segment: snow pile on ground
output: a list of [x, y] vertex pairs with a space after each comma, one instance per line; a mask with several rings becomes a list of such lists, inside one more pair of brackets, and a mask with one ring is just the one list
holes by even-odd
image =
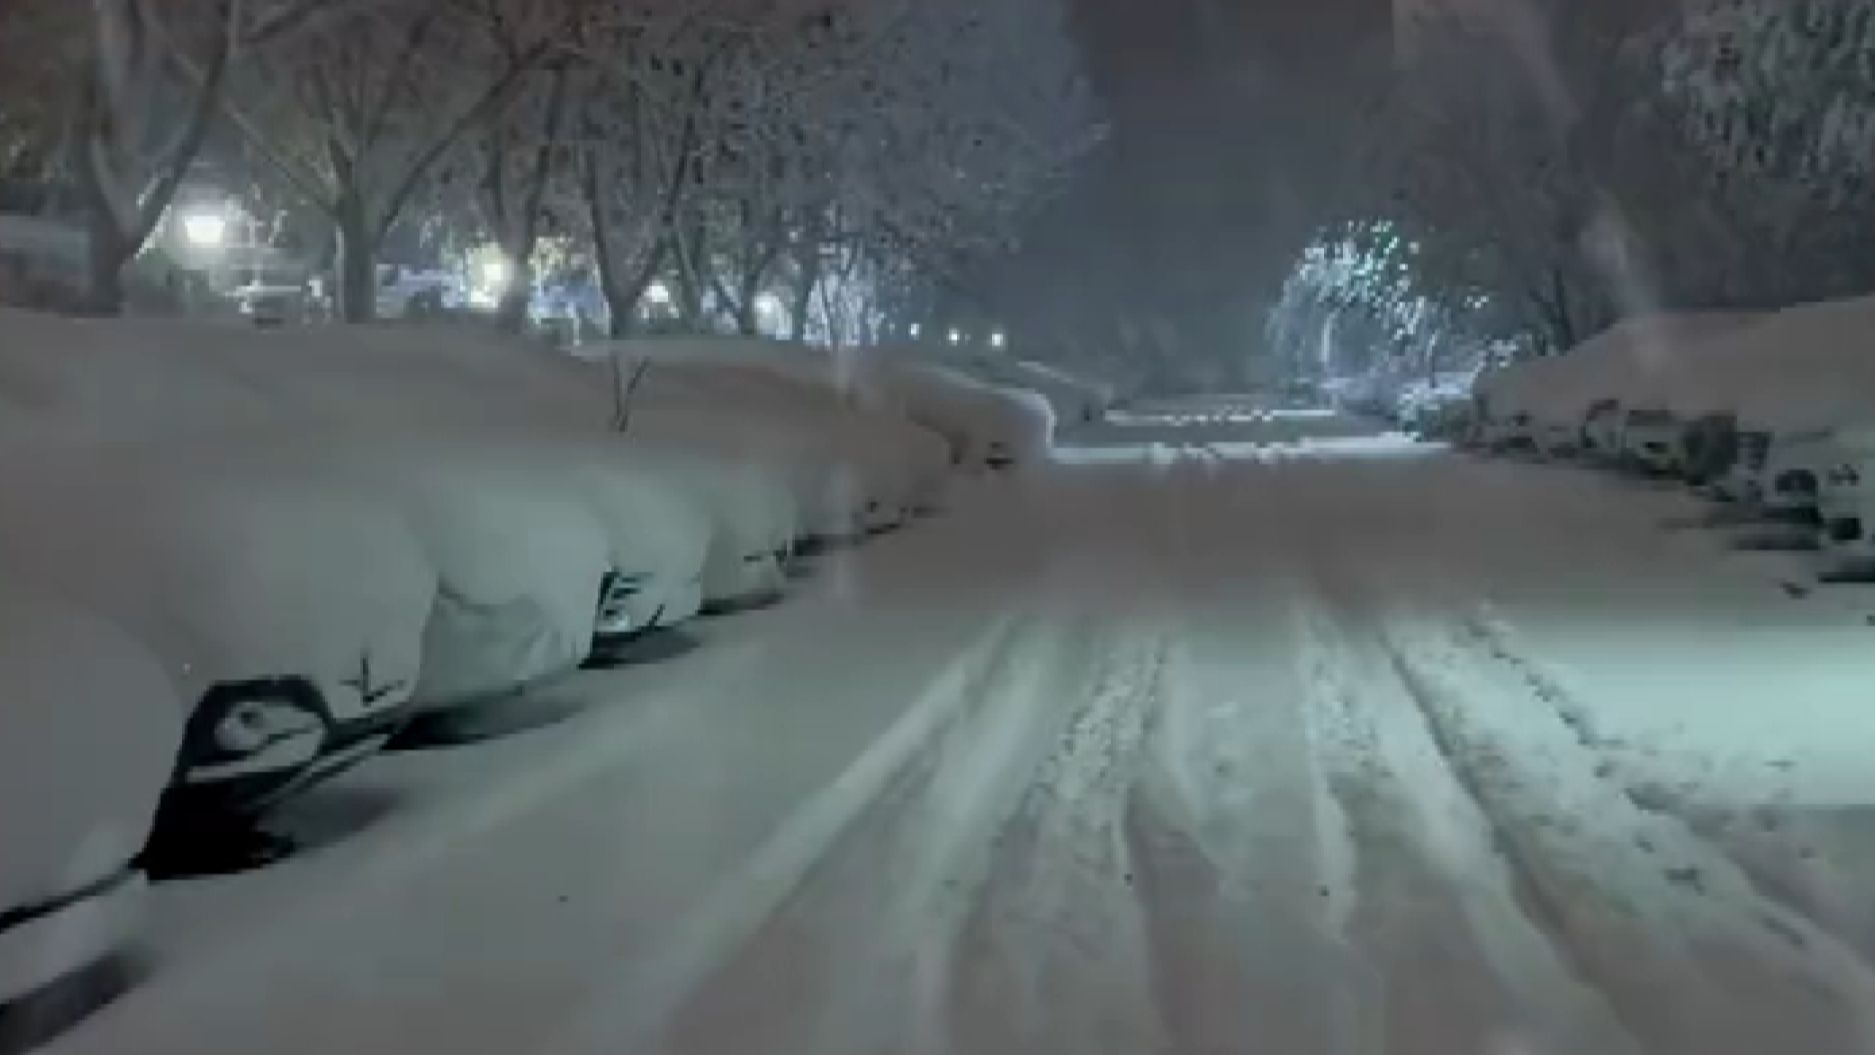
[[21, 590], [9, 566], [7, 591], [0, 599], [0, 770], [0, 914], [20, 915], [20, 921], [0, 930], [0, 1005], [104, 955], [121, 943], [134, 920], [127, 911], [136, 884], [124, 874], [148, 833], [159, 793], [170, 777], [181, 735], [183, 714], [163, 666], [119, 628], [49, 596]]

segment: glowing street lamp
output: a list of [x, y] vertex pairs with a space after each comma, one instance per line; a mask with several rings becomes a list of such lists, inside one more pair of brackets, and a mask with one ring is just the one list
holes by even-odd
[[672, 303], [672, 295], [668, 286], [663, 281], [653, 281], [645, 290], [646, 302], [655, 307], [666, 307]]
[[921, 324], [915, 322], [910, 324], [908, 331], [910, 338], [915, 340], [920, 338], [922, 333], [922, 328]]
[[959, 329], [953, 328], [948, 332], [948, 341], [950, 345], [955, 346], [961, 345], [963, 339], [963, 335]]
[[990, 344], [993, 349], [1002, 350], [1007, 346], [1007, 336], [1005, 332], [999, 329], [993, 332], [990, 337]]

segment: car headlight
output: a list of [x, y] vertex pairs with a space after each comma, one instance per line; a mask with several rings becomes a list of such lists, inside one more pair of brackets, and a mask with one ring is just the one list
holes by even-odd
[[318, 715], [285, 701], [270, 699], [246, 699], [236, 702], [227, 709], [213, 727], [212, 738], [218, 751], [237, 756], [254, 754], [277, 742], [321, 730], [323, 724]]

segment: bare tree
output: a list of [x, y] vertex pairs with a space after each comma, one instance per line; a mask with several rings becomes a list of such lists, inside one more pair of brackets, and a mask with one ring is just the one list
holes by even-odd
[[160, 5], [150, 0], [92, 0], [89, 68], [77, 94], [72, 163], [86, 210], [89, 257], [88, 307], [99, 314], [116, 314], [124, 304], [123, 269], [155, 230], [209, 131], [239, 39], [247, 24], [244, 0], [190, 0]]
[[529, 20], [520, 35], [494, 47], [486, 30], [487, 4], [473, 0], [381, 0], [318, 19], [285, 42], [259, 49], [243, 70], [249, 82], [228, 100], [227, 111], [262, 163], [299, 196], [326, 214], [336, 232], [339, 309], [344, 320], [364, 321], [375, 315], [375, 262], [383, 240], [452, 149], [468, 131], [508, 104], [526, 77], [552, 54], [563, 24], [553, 19]]

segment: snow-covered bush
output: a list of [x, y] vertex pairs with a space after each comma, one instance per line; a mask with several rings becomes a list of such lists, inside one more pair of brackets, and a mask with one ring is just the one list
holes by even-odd
[[116, 626], [52, 597], [18, 589], [11, 567], [3, 563], [10, 586], [0, 597], [0, 674], [6, 681], [0, 709], [0, 920], [0, 1006], [111, 953], [133, 934], [141, 882], [131, 863], [148, 835], [159, 797], [172, 773], [181, 739], [184, 710], [162, 664]]

